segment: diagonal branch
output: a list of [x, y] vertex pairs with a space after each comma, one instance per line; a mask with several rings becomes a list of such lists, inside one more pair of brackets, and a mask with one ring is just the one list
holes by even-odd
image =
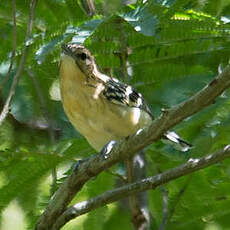
[[157, 175], [147, 178], [141, 180], [131, 184], [126, 185], [116, 189], [107, 191], [101, 195], [98, 196], [87, 201], [80, 202], [69, 208], [58, 218], [53, 226], [52, 230], [57, 230], [64, 226], [67, 222], [76, 217], [86, 213], [97, 208], [111, 203], [119, 200], [125, 197], [139, 193], [150, 189], [154, 189], [179, 177], [184, 176], [191, 173], [207, 167], [213, 164], [221, 161], [229, 157], [230, 157], [230, 145], [227, 145], [222, 149], [214, 153], [198, 159], [190, 159], [185, 163], [175, 168], [166, 171]]
[[35, 5], [36, 7], [36, 0], [32, 0], [30, 6], [30, 12], [29, 19], [26, 36], [25, 43], [25, 47], [22, 54], [19, 64], [18, 69], [14, 77], [10, 90], [9, 94], [5, 103], [2, 111], [0, 115], [0, 125], [1, 125], [7, 116], [9, 112], [9, 110], [10, 104], [14, 94], [20, 78], [21, 74], [23, 70], [26, 59], [27, 54], [29, 46], [29, 40], [31, 37], [33, 24]]
[[230, 86], [230, 67], [228, 66], [219, 76], [214, 79], [201, 90], [189, 99], [186, 101], [168, 110], [165, 110], [161, 116], [153, 121], [149, 127], [140, 131], [136, 134], [119, 141], [112, 149], [105, 160], [101, 154], [94, 155], [80, 165], [77, 173], [71, 174], [60, 187], [47, 207], [45, 211], [39, 219], [36, 226], [36, 230], [41, 230], [50, 229], [60, 215], [65, 211], [68, 204], [69, 204], [76, 194], [89, 179], [118, 162], [132, 156], [137, 152], [144, 148], [144, 147], [157, 140], [168, 130], [186, 118], [199, 111], [205, 107], [213, 103], [216, 97], [222, 94], [222, 92]]

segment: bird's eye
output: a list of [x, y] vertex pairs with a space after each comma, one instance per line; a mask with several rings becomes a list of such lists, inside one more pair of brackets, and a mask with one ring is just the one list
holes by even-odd
[[79, 56], [78, 57], [82, 60], [84, 60], [82, 61], [86, 60], [87, 56], [85, 53], [81, 53], [77, 55]]

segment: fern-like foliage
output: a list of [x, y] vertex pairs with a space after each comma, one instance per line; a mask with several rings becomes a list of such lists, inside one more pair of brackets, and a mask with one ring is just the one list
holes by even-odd
[[[82, 1], [68, 0], [62, 1], [46, 0], [37, 2], [33, 31], [28, 54], [21, 78], [11, 105], [11, 111], [9, 117], [0, 128], [0, 212], [4, 210], [12, 200], [17, 199], [27, 216], [28, 223], [34, 223], [43, 208], [40, 204], [48, 201], [43, 197], [50, 197], [49, 188], [46, 182], [49, 174], [55, 166], [62, 172], [58, 179], [63, 178], [63, 172], [68, 171], [74, 159], [87, 157], [94, 152], [85, 140], [72, 127], [64, 113], [60, 102], [51, 100], [50, 91], [52, 84], [58, 77], [58, 65], [60, 53], [60, 44], [71, 41], [83, 44], [90, 49], [95, 56], [101, 71], [131, 84], [144, 95], [156, 117], [162, 108], [166, 108], [185, 100], [200, 89], [229, 63], [229, 42], [230, 24], [229, 13], [230, 5], [228, 1], [151, 0], [147, 1], [138, 1], [132, 4], [113, 4], [108, 0], [94, 0], [96, 12], [93, 16], [87, 15]], [[186, 182], [186, 177], [176, 180], [166, 186], [168, 191], [169, 211], [174, 210], [167, 223], [166, 229], [205, 229], [211, 226], [222, 226], [216, 229], [227, 229], [229, 225], [228, 215], [229, 197], [229, 165], [228, 161], [204, 170], [192, 176], [182, 196], [178, 200], [178, 195]], [[195, 147], [189, 154], [183, 154], [159, 142], [151, 145], [147, 150], [148, 174], [153, 175], [159, 169], [164, 170], [177, 165], [189, 157], [198, 157], [216, 150], [229, 143], [229, 102], [229, 91], [226, 91], [214, 104], [180, 124], [175, 128], [184, 138], [193, 143]], [[106, 229], [119, 224], [125, 229], [132, 229], [128, 219], [128, 212], [116, 203], [90, 213], [72, 226], [68, 225], [62, 229], [75, 229], [76, 225], [81, 229]], [[0, 83], [4, 81], [9, 66], [13, 43], [12, 1], [0, 1]], [[25, 36], [28, 23], [29, 1], [16, 1], [17, 41], [16, 55], [11, 73], [7, 83], [1, 91], [0, 100], [2, 107], [6, 99], [22, 53], [25, 45]], [[111, 175], [104, 173], [94, 180], [90, 181], [83, 189], [76, 200], [84, 200], [112, 188], [116, 182]], [[162, 217], [162, 194], [160, 190], [150, 191], [150, 211], [153, 217], [154, 228], [161, 225]], [[51, 142], [50, 131], [54, 137], [55, 143]], [[31, 70], [36, 80], [30, 77]], [[45, 103], [41, 103], [41, 95]], [[114, 170], [121, 169], [118, 165]]]

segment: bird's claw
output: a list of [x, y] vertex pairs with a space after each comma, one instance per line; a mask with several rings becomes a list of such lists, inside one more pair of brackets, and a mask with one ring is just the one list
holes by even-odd
[[101, 152], [100, 152], [103, 157], [104, 161], [105, 160], [109, 157], [110, 153], [113, 148], [113, 147], [117, 142], [114, 140], [112, 140], [106, 144], [102, 149]]
[[79, 160], [75, 163], [74, 163], [72, 171], [73, 173], [77, 173], [77, 172], [79, 168], [80, 164], [84, 162], [84, 160]]

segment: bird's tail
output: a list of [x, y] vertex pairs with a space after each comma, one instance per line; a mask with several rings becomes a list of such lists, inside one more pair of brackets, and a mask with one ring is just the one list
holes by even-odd
[[165, 133], [162, 139], [163, 141], [168, 143], [173, 144], [174, 148], [181, 151], [185, 152], [191, 149], [192, 147], [192, 145], [179, 137], [178, 134], [172, 131], [167, 131], [169, 132]]

